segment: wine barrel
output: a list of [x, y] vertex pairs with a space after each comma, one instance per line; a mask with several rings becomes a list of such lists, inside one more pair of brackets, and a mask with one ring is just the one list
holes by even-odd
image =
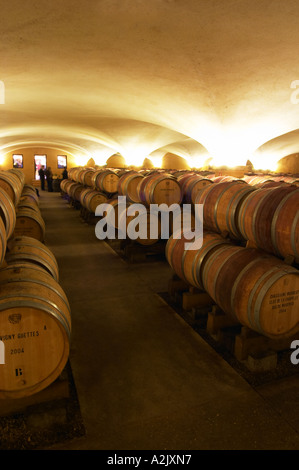
[[209, 295], [224, 312], [236, 319], [243, 325], [267, 337], [278, 339], [290, 337], [299, 331], [299, 271], [283, 262], [277, 258], [255, 249], [228, 245], [218, 247], [215, 251], [207, 260], [202, 271], [202, 276], [204, 288]]
[[294, 191], [290, 192], [281, 200], [274, 213], [271, 225], [271, 239], [275, 254], [284, 258], [289, 256], [293, 256], [299, 265], [299, 187]]
[[120, 176], [118, 184], [118, 194], [121, 195], [126, 196], [129, 202], [135, 203], [139, 203], [139, 198], [137, 190], [139, 184], [144, 178], [142, 174], [135, 172], [126, 172], [126, 173], [121, 176]]
[[74, 182], [78, 183], [79, 181], [79, 174], [82, 172], [83, 168], [81, 167], [74, 167], [76, 168], [71, 168], [68, 173], [68, 177]]
[[110, 194], [117, 193], [119, 177], [117, 173], [114, 171], [110, 170], [106, 169], [108, 170], [96, 170], [91, 178], [93, 187], [94, 189]]
[[2, 267], [5, 257], [7, 245], [7, 241], [6, 230], [4, 223], [1, 217], [0, 218], [0, 267]]
[[[120, 213], [119, 215], [119, 203], [118, 196], [113, 196], [115, 197], [110, 198], [105, 202], [111, 207], [111, 211], [109, 207], [108, 209], [109, 213], [107, 211], [107, 224], [114, 228], [118, 230], [118, 221], [121, 215]], [[122, 204], [121, 210], [125, 211], [131, 204], [130, 202], [126, 200], [126, 204]], [[123, 233], [125, 239], [126, 235], [127, 234]]]
[[20, 202], [24, 197], [33, 199], [36, 204], [39, 205], [39, 199], [36, 190], [33, 186], [29, 185], [24, 185], [19, 201]]
[[16, 222], [13, 237], [23, 236], [27, 236], [35, 238], [40, 241], [44, 243], [45, 233], [45, 224], [43, 219], [41, 215], [35, 211], [27, 208], [22, 208], [16, 212]]
[[15, 227], [16, 221], [16, 209], [11, 199], [5, 190], [0, 187], [0, 217], [3, 221], [5, 228], [7, 241], [12, 235]]
[[85, 186], [92, 187], [92, 177], [95, 171], [95, 169], [89, 168], [83, 171], [81, 175], [81, 183]]
[[289, 185], [289, 183], [281, 181], [277, 181], [267, 180], [267, 181], [260, 183], [259, 183], [253, 186], [257, 189], [262, 188], [271, 188], [280, 187], [284, 186], [285, 187]]
[[13, 173], [16, 177], [17, 176], [20, 182], [21, 188], [25, 185], [25, 176], [22, 170], [17, 168], [13, 168], [8, 170], [9, 173]]
[[41, 242], [35, 238], [24, 236], [13, 238], [8, 244], [8, 248], [5, 259], [8, 265], [19, 263], [26, 263], [35, 264], [43, 268], [58, 282], [59, 280], [59, 268], [55, 257], [51, 250]]
[[79, 201], [81, 205], [81, 206], [85, 208], [85, 198], [87, 195], [88, 194], [94, 191], [93, 189], [89, 187], [90, 188], [86, 188], [86, 186], [81, 192], [80, 194]]
[[[235, 181], [233, 182], [222, 182], [210, 185], [198, 192], [196, 199], [196, 204], [203, 204], [203, 224], [205, 229], [221, 233], [228, 232], [233, 239], [242, 240], [242, 232], [240, 232], [238, 225], [238, 215], [242, 203], [248, 196], [248, 195], [256, 190], [246, 183]], [[196, 215], [199, 209], [195, 207]]]
[[227, 175], [218, 175], [220, 176], [215, 176], [211, 177], [211, 180], [215, 183], [232, 182], [236, 180], [237, 180], [237, 178], [233, 176]]
[[22, 185], [19, 178], [13, 173], [8, 171], [0, 171], [0, 188], [1, 188], [6, 191], [9, 196], [11, 199], [14, 205], [18, 204], [22, 189]]
[[72, 199], [79, 202], [80, 200], [80, 195], [84, 188], [84, 186], [80, 183], [73, 182], [72, 184], [67, 187], [67, 192], [71, 199]]
[[39, 214], [41, 214], [39, 207], [31, 198], [22, 198], [21, 196], [21, 199], [16, 208], [16, 213], [23, 208], [26, 208], [34, 211], [38, 213]]
[[185, 250], [185, 243], [192, 243], [192, 232], [188, 231], [185, 237], [182, 231], [179, 238], [176, 238], [172, 235], [166, 243], [165, 255], [168, 262], [174, 271], [179, 277], [190, 285], [197, 288], [202, 289], [204, 288], [202, 277], [202, 271], [206, 261], [214, 252], [218, 247], [230, 242], [217, 233], [205, 231], [203, 233], [203, 240], [201, 248], [197, 250]]
[[16, 399], [34, 394], [42, 390], [55, 381], [65, 367], [69, 355], [71, 330], [71, 318], [69, 302], [60, 285], [40, 267], [18, 264], [9, 266], [0, 271], [0, 338], [5, 344], [5, 363], [0, 366], [0, 397]]
[[92, 190], [83, 194], [84, 198], [83, 202], [84, 206], [89, 212], [94, 213], [95, 213], [97, 206], [99, 205], [107, 202], [107, 194], [97, 190]]
[[165, 204], [169, 206], [173, 204], [181, 204], [182, 200], [182, 193], [181, 188], [177, 180], [172, 175], [165, 173], [154, 173], [144, 178], [139, 184], [138, 187], [138, 195], [139, 201], [148, 207], [152, 204]]
[[213, 181], [207, 178], [205, 178], [199, 175], [194, 174], [187, 177], [179, 180], [179, 183], [181, 186], [184, 198], [186, 203], [195, 204], [196, 197], [199, 191], [206, 187], [207, 186], [213, 184]]
[[[128, 215], [127, 210], [122, 211], [120, 215], [119, 214], [118, 227], [119, 233], [121, 233], [123, 238], [127, 238], [135, 241], [139, 244], [143, 245], [148, 246], [152, 245], [158, 242], [161, 238], [161, 222], [158, 215], [153, 213], [151, 215], [149, 209], [145, 212], [140, 214], [136, 213], [133, 215]], [[139, 232], [142, 236], [137, 236]], [[125, 230], [125, 235], [122, 230], [122, 229]]]
[[62, 194], [68, 194], [68, 188], [72, 183], [73, 185], [73, 181], [70, 179], [64, 179], [66, 180], [62, 180], [60, 185], [60, 189]]
[[[299, 191], [296, 186], [291, 185], [275, 188], [261, 188], [256, 190], [247, 197], [242, 203], [239, 211], [238, 220], [239, 229], [244, 239], [254, 242], [256, 246], [265, 251], [283, 257], [290, 255], [298, 257], [299, 246], [298, 243], [298, 212], [299, 202], [298, 197]], [[276, 237], [275, 230], [279, 231]], [[289, 213], [283, 212], [287, 209]]]

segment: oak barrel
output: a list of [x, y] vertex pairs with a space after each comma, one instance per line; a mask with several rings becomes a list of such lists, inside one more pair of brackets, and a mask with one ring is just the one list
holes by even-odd
[[59, 279], [59, 268], [55, 257], [51, 250], [41, 242], [35, 238], [23, 236], [13, 238], [8, 244], [8, 247], [5, 259], [9, 265], [17, 263], [26, 263], [35, 264], [45, 269], [58, 283]]
[[127, 172], [120, 176], [118, 184], [118, 194], [121, 195], [126, 196], [129, 202], [135, 203], [139, 203], [139, 198], [137, 189], [139, 184], [143, 179], [144, 178], [142, 174], [135, 172]]
[[180, 204], [182, 201], [182, 193], [181, 188], [176, 178], [169, 174], [165, 173], [154, 173], [148, 176], [147, 176], [139, 183], [138, 188], [138, 197], [140, 202], [149, 207], [152, 204], [165, 204], [169, 206], [173, 204]]
[[299, 328], [299, 271], [275, 257], [253, 248], [246, 248], [228, 245], [219, 247], [207, 260], [202, 271], [203, 284], [206, 291], [210, 296], [223, 311], [235, 318], [243, 325], [267, 337], [274, 338], [286, 338], [298, 332]]
[[35, 238], [40, 241], [44, 243], [45, 235], [45, 224], [41, 214], [31, 209], [25, 208], [20, 208], [16, 214], [16, 222], [13, 237], [22, 236], [27, 236]]
[[20, 180], [17, 175], [13, 173], [8, 171], [2, 171], [4, 170], [0, 171], [0, 188], [4, 189], [7, 193], [11, 199], [14, 205], [18, 204], [22, 189], [22, 184]]
[[209, 179], [199, 175], [195, 174], [187, 175], [182, 177], [178, 180], [180, 185], [182, 189], [183, 195], [185, 202], [191, 204], [195, 204], [197, 194], [201, 190], [207, 186], [213, 184], [213, 181]]
[[0, 218], [0, 266], [1, 268], [5, 258], [5, 257], [7, 245], [7, 240], [6, 229], [3, 221], [1, 217]]
[[[196, 199], [196, 204], [203, 204], [203, 224], [205, 229], [217, 232], [219, 233], [228, 232], [233, 239], [242, 239], [242, 234], [239, 229], [238, 224], [238, 215], [242, 203], [248, 196], [252, 192], [256, 191], [254, 188], [243, 182], [233, 181], [235, 182], [221, 182], [210, 185], [198, 192]], [[197, 211], [196, 206], [194, 211]]]
[[82, 203], [85, 208], [91, 213], [95, 213], [97, 206], [99, 205], [107, 202], [107, 196], [108, 195], [103, 192], [96, 190], [91, 189], [87, 191], [83, 190], [83, 195], [81, 192], [83, 198]]
[[5, 344], [5, 363], [0, 368], [0, 398], [13, 398], [13, 399], [25, 397], [36, 393], [50, 385], [61, 373], [65, 366], [69, 355], [71, 331], [71, 318], [69, 302], [60, 285], [40, 267], [20, 264], [6, 267], [0, 271], [0, 338]]
[[297, 187], [293, 185], [274, 188], [261, 188], [256, 190], [243, 201], [239, 211], [238, 220], [239, 229], [244, 239], [254, 242], [256, 246], [265, 251], [283, 257], [290, 255], [298, 257], [299, 249], [298, 221], [299, 191]]
[[110, 194], [116, 193], [117, 192], [119, 177], [117, 173], [115, 171], [107, 169], [108, 170], [96, 170], [92, 176], [91, 180], [94, 189]]
[[230, 243], [219, 234], [212, 232], [204, 231], [202, 245], [198, 250], [185, 250], [185, 243], [192, 243], [192, 232], [188, 231], [185, 237], [182, 231], [180, 234], [180, 238], [176, 238], [172, 235], [167, 242], [165, 252], [166, 259], [174, 271], [179, 277], [190, 285], [197, 288], [203, 289], [204, 287], [202, 279], [202, 271], [206, 261], [218, 247]]
[[[161, 238], [161, 222], [158, 214], [151, 214], [149, 210], [144, 211], [140, 214], [137, 210], [133, 215], [128, 215], [128, 209], [131, 205], [129, 203], [127, 209], [122, 211], [119, 216], [118, 224], [117, 228], [122, 238], [130, 239], [135, 241], [139, 244], [148, 246], [157, 243]], [[141, 236], [137, 236], [139, 232]]]
[[7, 240], [8, 239], [12, 236], [15, 226], [16, 222], [16, 209], [11, 199], [5, 190], [0, 187], [0, 219], [1, 217], [4, 224], [6, 233]]

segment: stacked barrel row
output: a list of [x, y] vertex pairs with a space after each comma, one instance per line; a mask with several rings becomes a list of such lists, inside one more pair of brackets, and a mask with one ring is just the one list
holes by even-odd
[[0, 271], [0, 340], [4, 343], [5, 354], [4, 363], [0, 367], [0, 398], [20, 398], [37, 393], [55, 381], [65, 367], [69, 354], [71, 327], [71, 319], [69, 302], [59, 283], [59, 272], [57, 262], [52, 252], [44, 243], [45, 225], [40, 213], [38, 196], [34, 187], [25, 183], [21, 170], [11, 170], [6, 172], [0, 172], [0, 220], [5, 228], [6, 244]]
[[12, 236], [15, 230], [16, 218], [16, 207], [20, 200], [21, 195], [25, 182], [23, 173], [19, 170], [15, 169], [4, 171], [0, 171], [0, 267], [3, 264], [6, 252], [7, 242]]
[[[185, 250], [185, 241], [190, 242], [190, 235], [180, 238], [171, 236], [166, 246], [166, 256], [170, 265], [178, 275], [189, 284], [205, 290], [220, 308], [229, 315], [235, 318], [242, 324], [266, 336], [274, 338], [294, 335], [299, 330], [299, 272], [296, 267], [299, 259], [299, 188], [295, 185], [284, 183], [276, 187], [262, 187], [252, 186], [243, 181], [213, 183], [199, 190], [196, 195], [194, 207], [195, 215], [199, 216], [199, 205], [203, 204], [203, 244], [199, 250]], [[181, 178], [181, 184], [187, 186], [188, 177]], [[283, 261], [290, 256], [293, 263], [288, 264]], [[252, 242], [253, 248], [247, 243], [244, 248], [242, 241]]]
[[189, 237], [175, 238], [171, 236], [166, 245], [166, 258], [176, 274], [190, 285], [205, 290], [214, 301], [226, 314], [235, 319], [241, 324], [267, 337], [274, 338], [282, 338], [295, 335], [299, 329], [299, 271], [294, 267], [288, 265], [281, 260], [262, 251], [252, 248], [246, 248], [234, 245], [231, 241], [214, 232], [204, 230], [202, 247], [198, 250], [185, 250], [185, 243], [190, 241]]
[[[79, 202], [83, 208], [94, 213], [97, 206], [103, 203], [109, 204], [113, 210], [108, 218], [108, 223], [118, 231], [120, 230], [120, 226], [127, 228], [130, 222], [138, 216], [139, 223], [146, 225], [147, 229], [146, 237], [139, 237], [135, 240], [141, 244], [147, 245], [156, 243], [160, 239], [161, 233], [160, 221], [153, 216], [150, 217], [149, 209], [151, 204], [165, 204], [169, 206], [174, 203], [181, 204], [182, 200], [182, 193], [181, 188], [175, 177], [169, 173], [164, 171], [152, 171], [143, 173], [129, 170], [107, 170], [83, 169], [79, 168], [69, 172], [69, 179], [62, 182], [61, 187], [62, 192], [67, 194], [70, 198]], [[122, 212], [122, 221], [120, 225], [118, 215], [118, 196], [125, 196], [127, 209]], [[129, 214], [127, 211], [131, 205], [138, 203], [142, 204], [146, 211], [143, 215], [136, 213]], [[151, 224], [157, 224], [158, 230], [157, 237], [150, 237]]]

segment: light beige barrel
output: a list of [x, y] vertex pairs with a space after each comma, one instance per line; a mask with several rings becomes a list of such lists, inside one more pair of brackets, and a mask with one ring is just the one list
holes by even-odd
[[8, 265], [12, 264], [27, 263], [40, 266], [58, 282], [59, 280], [59, 268], [55, 257], [51, 250], [46, 245], [35, 238], [24, 236], [12, 238], [9, 242], [5, 259]]
[[33, 199], [37, 206], [38, 204], [39, 206], [39, 199], [36, 190], [32, 185], [26, 185], [28, 184], [24, 185], [20, 198], [20, 202], [24, 197]]
[[1, 217], [5, 227], [7, 241], [12, 235], [15, 227], [16, 221], [16, 209], [11, 199], [5, 190], [0, 187], [0, 217]]
[[138, 200], [148, 207], [152, 204], [158, 204], [156, 205], [165, 204], [170, 207], [173, 204], [181, 204], [182, 200], [182, 191], [180, 186], [176, 178], [169, 174], [163, 173], [155, 172], [141, 180], [138, 186]]
[[18, 204], [22, 189], [22, 185], [19, 178], [13, 173], [8, 171], [0, 171], [0, 188], [4, 189], [12, 200], [13, 204], [17, 205]]
[[129, 202], [134, 203], [138, 203], [139, 201], [138, 190], [138, 186], [140, 182], [144, 178], [143, 175], [134, 171], [135, 172], [127, 172], [120, 176], [118, 184], [118, 194], [121, 195], [126, 196]]
[[5, 363], [0, 366], [0, 398], [9, 398], [16, 399], [32, 395], [44, 389], [57, 379], [65, 367], [69, 356], [71, 332], [71, 316], [69, 302], [61, 286], [48, 274], [41, 268], [21, 264], [7, 267], [0, 271], [0, 338], [3, 342], [5, 347]]
[[70, 179], [64, 179], [66, 180], [62, 180], [60, 184], [60, 189], [62, 194], [68, 194], [68, 188], [72, 183], [73, 185], [73, 181]]
[[6, 230], [3, 221], [1, 217], [0, 220], [0, 268], [1, 268], [4, 262], [6, 252], [7, 244]]
[[84, 207], [90, 212], [94, 214], [98, 205], [102, 204], [107, 202], [108, 199], [106, 194], [100, 191], [96, 190], [92, 190], [85, 193], [83, 190], [84, 197], [83, 204], [84, 202]]
[[92, 184], [94, 189], [110, 194], [112, 194], [117, 193], [119, 177], [117, 173], [115, 171], [107, 169], [108, 170], [96, 170], [92, 176], [91, 181], [92, 179]]
[[40, 214], [30, 209], [26, 208], [21, 208], [16, 215], [16, 222], [13, 237], [23, 236], [27, 236], [35, 238], [40, 241], [44, 243], [45, 235], [46, 230], [44, 220]]

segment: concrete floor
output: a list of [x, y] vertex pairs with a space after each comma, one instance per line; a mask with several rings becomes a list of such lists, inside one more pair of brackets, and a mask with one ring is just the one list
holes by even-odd
[[166, 262], [160, 261], [149, 263], [127, 264], [104, 242], [96, 239], [94, 227], [82, 222], [79, 213], [56, 193], [40, 192], [40, 209], [46, 224], [46, 243], [56, 256], [60, 270], [60, 284], [68, 297], [72, 311], [72, 338], [70, 360], [85, 429], [86, 436], [56, 445], [54, 449], [75, 450], [208, 450], [299, 449], [299, 427], [298, 374], [254, 389], [156, 294], [165, 291], [172, 272]]

